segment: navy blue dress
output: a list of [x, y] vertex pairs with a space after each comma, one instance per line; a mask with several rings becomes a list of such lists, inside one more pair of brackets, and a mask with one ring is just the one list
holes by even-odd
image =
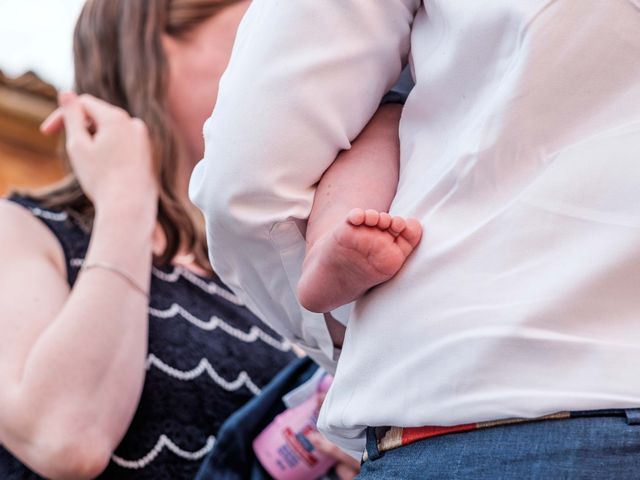
[[[106, 471], [98, 479], [192, 479], [196, 473], [202, 460], [213, 447], [219, 427], [234, 412], [261, 392], [263, 387], [294, 358], [289, 344], [250, 313], [217, 277], [203, 278], [179, 266], [153, 267], [150, 293], [147, 371], [141, 400], [131, 426], [113, 455]], [[67, 213], [42, 209], [35, 201], [13, 196], [10, 200], [25, 207], [46, 224], [60, 242], [65, 254], [69, 284], [74, 285], [88, 247], [90, 236]], [[0, 480], [40, 479], [0, 446]]]

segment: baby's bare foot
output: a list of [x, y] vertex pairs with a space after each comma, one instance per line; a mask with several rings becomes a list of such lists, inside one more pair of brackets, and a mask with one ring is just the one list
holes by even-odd
[[354, 209], [349, 214], [346, 221], [317, 240], [308, 252], [303, 265], [302, 275], [298, 287], [298, 294], [301, 304], [309, 310], [317, 312], [328, 312], [359, 297], [369, 289], [393, 277], [399, 270], [419, 242], [422, 234], [422, 227], [416, 219], [406, 219], [373, 210]]

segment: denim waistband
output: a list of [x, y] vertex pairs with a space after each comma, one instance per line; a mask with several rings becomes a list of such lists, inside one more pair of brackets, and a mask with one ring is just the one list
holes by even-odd
[[640, 425], [640, 408], [634, 409], [609, 409], [560, 412], [536, 418], [515, 418], [473, 423], [453, 426], [395, 427], [368, 427], [366, 434], [366, 448], [362, 462], [379, 458], [384, 452], [405, 446], [415, 442], [433, 437], [495, 427], [528, 423], [586, 417], [620, 416], [625, 417], [628, 424], [633, 425]]

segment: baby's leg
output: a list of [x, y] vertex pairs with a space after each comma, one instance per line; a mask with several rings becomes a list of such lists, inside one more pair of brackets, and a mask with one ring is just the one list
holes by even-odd
[[307, 309], [318, 312], [327, 312], [341, 305], [351, 302], [372, 287], [389, 279], [396, 274], [420, 240], [422, 229], [417, 220], [391, 216], [387, 212], [395, 194], [398, 180], [399, 158], [398, 124], [402, 106], [389, 103], [381, 107], [348, 151], [342, 152], [322, 177], [317, 189], [307, 229], [307, 251], [298, 288], [299, 301]]

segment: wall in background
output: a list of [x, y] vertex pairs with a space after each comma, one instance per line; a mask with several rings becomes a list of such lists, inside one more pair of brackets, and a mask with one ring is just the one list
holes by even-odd
[[45, 186], [61, 178], [67, 171], [59, 153], [60, 138], [46, 138], [39, 133], [38, 126], [55, 107], [56, 89], [72, 89], [73, 70], [71, 49], [73, 29], [84, 0], [0, 0], [0, 98], [0, 196], [14, 189], [30, 189]]

